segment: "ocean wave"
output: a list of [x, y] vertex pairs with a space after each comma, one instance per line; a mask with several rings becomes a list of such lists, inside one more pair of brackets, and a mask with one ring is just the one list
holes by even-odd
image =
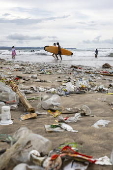
[[47, 53], [34, 53], [37, 55], [47, 55]]
[[[95, 49], [75, 49], [69, 48], [68, 50], [72, 51], [73, 55], [71, 56], [65, 56], [67, 55], [62, 56], [63, 60], [62, 60], [62, 64], [82, 64], [82, 65], [98, 67], [107, 62], [113, 66], [113, 49], [99, 49], [98, 47], [99, 54], [97, 59], [95, 59]], [[15, 61], [32, 62], [43, 62], [55, 63], [59, 64], [61, 62], [59, 59], [58, 61], [56, 60], [52, 57], [52, 53], [48, 52], [43, 49], [27, 49], [17, 50], [16, 48], [16, 52], [17, 54], [15, 60]], [[0, 58], [10, 60], [12, 60], [12, 54], [11, 50], [0, 50]]]
[[113, 53], [111, 53], [107, 56], [109, 57], [113, 57]]

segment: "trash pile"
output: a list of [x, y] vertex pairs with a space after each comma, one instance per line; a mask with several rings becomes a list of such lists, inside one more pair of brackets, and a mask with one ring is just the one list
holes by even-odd
[[[75, 143], [65, 143], [52, 150], [52, 142], [46, 138], [40, 135], [34, 133], [26, 127], [22, 127], [16, 131], [12, 136], [5, 136], [4, 134], [4, 141], [7, 142], [11, 141], [11, 146], [8, 150], [4, 150], [0, 157], [1, 157], [0, 162], [0, 168], [1, 170], [5, 168], [7, 168], [8, 164], [10, 164], [10, 160], [12, 160], [13, 164], [13, 166], [16, 165], [13, 169], [13, 170], [17, 170], [21, 167], [21, 170], [27, 170], [27, 167], [31, 169], [38, 169], [36, 170], [42, 169], [51, 170], [49, 169], [56, 170], [74, 170], [79, 168], [81, 170], [85, 170], [88, 168], [89, 164], [108, 165], [112, 165], [113, 162], [112, 157], [112, 152], [111, 155], [111, 159], [106, 156], [99, 158], [94, 158], [91, 156], [83, 154], [79, 152], [79, 146]], [[3, 136], [1, 137], [0, 135], [0, 141], [2, 138], [3, 141]], [[7, 140], [8, 138], [12, 140]]]
[[[11, 114], [13, 111], [17, 111], [22, 107], [22, 113], [19, 118], [19, 126], [21, 126], [21, 122], [28, 123], [28, 127], [34, 119], [38, 120], [38, 116], [42, 116], [49, 117], [50, 120], [43, 125], [43, 119], [41, 123], [37, 121], [35, 126], [42, 125], [48, 137], [50, 133], [51, 134], [58, 134], [69, 133], [75, 135], [79, 134], [80, 131], [73, 125], [78, 124], [83, 120], [89, 118], [91, 122], [90, 127], [94, 130], [101, 128], [105, 128], [108, 124], [112, 125], [111, 120], [107, 120], [104, 118], [99, 120], [98, 116], [94, 121], [95, 116], [91, 108], [87, 104], [81, 103], [81, 106], [76, 107], [76, 100], [73, 107], [68, 105], [64, 108], [62, 104], [63, 99], [71, 100], [71, 97], [75, 95], [78, 96], [78, 101], [80, 96], [88, 94], [104, 94], [109, 96], [113, 94], [113, 82], [112, 73], [113, 75], [112, 67], [105, 67], [106, 65], [101, 69], [97, 69], [88, 67], [78, 66], [68, 66], [61, 64], [55, 64], [37, 63], [33, 64], [27, 63], [14, 63], [7, 61], [1, 61], [6, 64], [2, 65], [0, 70], [1, 74], [0, 79], [0, 126], [5, 125], [12, 125], [15, 123], [15, 119], [13, 119]], [[85, 170], [91, 165], [105, 165], [109, 166], [113, 165], [113, 151], [111, 154], [111, 159], [106, 156], [99, 158], [95, 158], [86, 154], [79, 152], [79, 148], [75, 142], [71, 143], [64, 143], [63, 145], [53, 149], [52, 142], [48, 139], [38, 134], [34, 133], [25, 126], [16, 131], [13, 135], [9, 134], [0, 134], [0, 141], [10, 144], [10, 147], [7, 149], [0, 150], [0, 170], [7, 168], [11, 160], [13, 163], [12, 169], [15, 170], [21, 169], [22, 170], [34, 169], [43, 170]], [[107, 99], [100, 96], [97, 100], [107, 103]], [[109, 106], [113, 110], [113, 101], [110, 101]], [[53, 75], [52, 79], [48, 79], [50, 75]], [[112, 76], [109, 78], [104, 76]], [[55, 121], [56, 122], [52, 122], [51, 119]], [[44, 77], [45, 74], [48, 77]], [[104, 84], [101, 82], [105, 82]]]

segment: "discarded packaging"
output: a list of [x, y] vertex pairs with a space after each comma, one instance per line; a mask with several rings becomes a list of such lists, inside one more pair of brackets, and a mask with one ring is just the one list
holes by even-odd
[[73, 130], [73, 128], [69, 125], [68, 125], [65, 123], [59, 123], [60, 127], [65, 130], [73, 132], [79, 132], [77, 130]]
[[13, 103], [19, 103], [17, 101], [17, 97], [15, 92], [13, 91], [12, 90], [9, 86], [5, 85], [5, 83], [1, 82], [0, 83], [0, 101], [2, 101], [8, 104]]
[[61, 112], [57, 110], [55, 111], [48, 110], [48, 112], [52, 115], [54, 116], [52, 117], [56, 117], [60, 115], [61, 113]]
[[66, 89], [68, 92], [73, 91], [74, 91], [74, 84], [73, 86], [71, 82], [67, 82], [69, 83], [66, 83]]
[[41, 103], [43, 109], [49, 110], [50, 109], [55, 107], [53, 106], [55, 106], [59, 107], [60, 105], [61, 100], [59, 95], [55, 94], [54, 95], [49, 98], [49, 99], [42, 101], [42, 105]]
[[63, 129], [58, 125], [53, 125], [55, 126], [49, 125], [45, 125], [46, 132], [63, 132], [65, 130]]
[[64, 166], [63, 170], [86, 170], [88, 167], [89, 163], [83, 164], [79, 162], [73, 161], [72, 161], [69, 163], [65, 166]]
[[95, 163], [95, 164], [104, 165], [112, 165], [112, 163], [110, 159], [106, 156], [100, 158], [98, 158], [96, 162]]
[[112, 121], [106, 120], [98, 120], [93, 126], [92, 124], [93, 127], [98, 128], [99, 128], [99, 126], [105, 127], [107, 124], [111, 122]]
[[33, 118], [37, 118], [37, 113], [27, 113], [23, 115], [21, 115], [20, 119], [23, 120], [25, 120]]
[[53, 160], [53, 161], [59, 157], [63, 158], [64, 161], [66, 158], [66, 161], [68, 156], [68, 159], [73, 159], [74, 161], [78, 161], [83, 163], [87, 163], [85, 162], [90, 163], [88, 162], [93, 163], [97, 162], [95, 161], [97, 160], [92, 158], [94, 157], [87, 155], [77, 152], [74, 150], [69, 146], [66, 146], [62, 148], [59, 153], [51, 156], [51, 160]]
[[69, 117], [63, 118], [63, 116], [59, 116], [58, 118], [59, 118], [58, 122], [67, 122], [65, 123], [74, 122], [78, 122], [76, 121], [80, 120], [81, 116], [81, 113], [76, 113], [74, 117]]
[[32, 170], [44, 170], [44, 168], [34, 165], [29, 165], [25, 163], [20, 163], [22, 164], [19, 164], [12, 169], [15, 170], [29, 170], [27, 169]]
[[68, 125], [65, 123], [58, 123], [60, 124], [46, 125], [45, 124], [45, 128], [47, 132], [63, 132], [65, 130], [71, 132], [79, 132], [77, 130], [73, 130], [73, 128], [69, 125]]
[[62, 109], [62, 114], [72, 114], [80, 112], [80, 109], [76, 107], [72, 107], [74, 108], [66, 108]]
[[73, 142], [70, 143], [71, 142], [61, 144], [60, 145], [58, 148], [59, 149], [61, 149], [65, 147], [66, 146], [70, 146], [74, 151], [78, 151], [78, 149], [79, 145], [77, 143]]
[[[30, 151], [35, 150], [36, 150], [40, 153], [44, 153], [42, 154], [44, 155], [48, 154], [52, 147], [52, 145], [51, 141], [44, 137], [38, 134], [33, 133], [33, 132], [26, 127], [21, 127], [19, 130], [14, 133], [13, 138], [17, 141], [16, 144], [22, 136], [24, 139], [24, 141], [21, 141], [21, 146], [22, 144], [21, 148], [22, 147], [19, 153], [18, 153], [13, 157], [14, 161], [23, 162], [27, 162], [28, 160], [28, 156]], [[23, 142], [25, 143], [24, 148], [23, 146]]]
[[86, 105], [82, 105], [81, 108], [81, 112], [82, 110], [81, 115], [87, 116], [91, 116], [91, 112], [90, 108]]

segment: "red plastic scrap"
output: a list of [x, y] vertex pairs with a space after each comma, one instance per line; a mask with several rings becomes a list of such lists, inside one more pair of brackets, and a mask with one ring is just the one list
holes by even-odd
[[56, 159], [60, 156], [61, 157], [67, 156], [72, 157], [78, 159], [76, 158], [81, 159], [82, 159], [91, 163], [95, 163], [96, 161], [97, 160], [93, 159], [93, 157], [88, 155], [82, 154], [78, 152], [77, 152], [74, 150], [69, 146], [66, 146], [61, 149], [61, 153], [60, 154], [56, 154], [51, 156], [51, 160], [55, 160]]

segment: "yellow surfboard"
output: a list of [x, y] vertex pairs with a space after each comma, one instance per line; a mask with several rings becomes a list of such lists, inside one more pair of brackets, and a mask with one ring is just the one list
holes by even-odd
[[[45, 45], [44, 50], [50, 52], [51, 53], [58, 54], [58, 47], [56, 46], [46, 46]], [[61, 49], [61, 55], [68, 55], [69, 56], [74, 54], [70, 51], [66, 49], [62, 48]]]

